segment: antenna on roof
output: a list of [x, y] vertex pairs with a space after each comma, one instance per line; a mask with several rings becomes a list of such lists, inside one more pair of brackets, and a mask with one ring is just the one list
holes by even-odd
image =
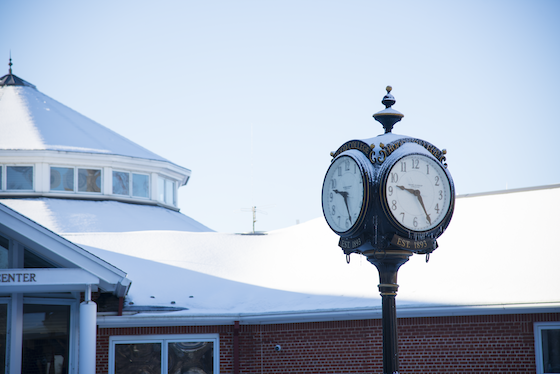
[[8, 63], [9, 67], [9, 74], [12, 75], [12, 64], [13, 66], [12, 61], [11, 54], [11, 50], [10, 50], [9, 65]]
[[242, 211], [249, 212], [249, 211], [252, 212], [253, 216], [252, 227], [252, 233], [254, 234], [256, 233], [255, 228], [255, 223], [257, 222], [256, 215], [257, 212], [261, 213], [266, 215], [267, 213], [261, 209], [257, 209], [257, 207], [256, 206], [252, 206], [250, 209], [246, 208], [241, 209]]

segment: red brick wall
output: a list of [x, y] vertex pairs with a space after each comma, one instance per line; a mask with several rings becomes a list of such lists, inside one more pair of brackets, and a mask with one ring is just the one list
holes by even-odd
[[[398, 320], [400, 372], [429, 374], [458, 373], [535, 373], [533, 322], [560, 321], [560, 313], [543, 314], [501, 315], [454, 317], [402, 318]], [[366, 320], [262, 325], [241, 325], [239, 338], [240, 354], [240, 374], [273, 373], [382, 373], [382, 340], [381, 319]], [[108, 351], [109, 335], [187, 334], [220, 333], [220, 374], [233, 374], [233, 325], [223, 326], [126, 328], [98, 328], [97, 359], [97, 373], [108, 373]], [[278, 344], [283, 348], [278, 352], [273, 349]]]

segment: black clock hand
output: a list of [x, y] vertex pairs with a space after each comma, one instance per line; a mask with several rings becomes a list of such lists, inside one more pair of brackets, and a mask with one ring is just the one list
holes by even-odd
[[414, 195], [415, 195], [415, 191], [418, 191], [416, 190], [405, 188], [404, 186], [400, 186], [398, 185], [396, 186], [402, 190], [405, 190], [413, 194]]
[[419, 190], [405, 188], [404, 186], [396, 186], [402, 190], [405, 190], [411, 193], [418, 198], [419, 201], [426, 215], [427, 221], [428, 219], [429, 224], [431, 224], [431, 219], [427, 212], [422, 199], [421, 194]]
[[349, 210], [348, 201], [347, 201], [349, 193], [345, 191], [332, 190], [336, 193], [339, 194], [343, 197], [349, 216], [349, 220], [351, 224], [352, 222], [351, 215]]
[[415, 197], [416, 195], [426, 215], [427, 220], [430, 225], [431, 223], [431, 219], [427, 212], [423, 202], [423, 200], [420, 194], [420, 191], [418, 190], [416, 190]]

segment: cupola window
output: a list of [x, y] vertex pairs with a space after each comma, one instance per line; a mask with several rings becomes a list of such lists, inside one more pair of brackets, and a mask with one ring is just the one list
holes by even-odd
[[[78, 186], [78, 192], [101, 192], [101, 169], [86, 169], [78, 168], [76, 174], [75, 168], [63, 167], [50, 167], [50, 190], [53, 191], [76, 192], [76, 181]], [[75, 177], [77, 174], [77, 182]]]
[[78, 192], [101, 192], [101, 170], [97, 169], [82, 169], [78, 168]]
[[175, 189], [174, 182], [168, 178], [158, 177], [158, 200], [168, 205], [175, 205]]
[[113, 171], [113, 194], [137, 197], [146, 198], [150, 198], [149, 176], [144, 174], [140, 174], [118, 171]]
[[132, 173], [133, 185], [133, 196], [140, 197], [149, 198], [150, 191], [149, 186], [149, 176], [142, 174], [136, 174]]
[[33, 166], [6, 166], [7, 171], [6, 186], [7, 190], [33, 190]]
[[130, 193], [129, 173], [116, 171], [113, 171], [113, 194], [124, 195], [129, 195]]
[[50, 189], [54, 191], [74, 191], [74, 168], [55, 167], [51, 167], [50, 176]]

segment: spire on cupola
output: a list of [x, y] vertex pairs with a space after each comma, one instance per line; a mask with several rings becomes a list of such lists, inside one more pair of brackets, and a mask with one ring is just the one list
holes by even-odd
[[12, 73], [12, 65], [13, 65], [11, 56], [11, 52], [10, 51], [9, 66], [9, 70], [8, 74], [0, 78], [0, 87], [9, 86], [27, 86], [36, 89], [36, 86], [18, 77]]

